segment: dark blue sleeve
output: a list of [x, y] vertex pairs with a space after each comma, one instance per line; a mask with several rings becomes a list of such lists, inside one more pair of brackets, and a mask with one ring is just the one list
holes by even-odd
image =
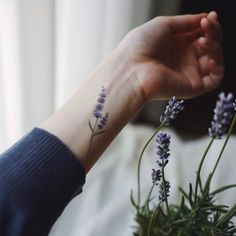
[[0, 155], [0, 236], [39, 236], [48, 235], [51, 228], [54, 223], [60, 215], [65, 207], [74, 196], [82, 191], [82, 187], [85, 182], [85, 172], [83, 167], [66, 145], [55, 136], [42, 129], [34, 128], [31, 132], [26, 135], [10, 148]]

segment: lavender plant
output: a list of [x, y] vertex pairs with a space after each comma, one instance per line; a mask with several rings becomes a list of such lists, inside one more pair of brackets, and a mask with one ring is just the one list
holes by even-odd
[[[137, 175], [137, 181], [138, 197], [137, 204], [139, 207], [140, 203], [140, 173], [141, 163], [143, 156], [144, 152], [149, 144], [155, 136], [161, 129], [163, 126], [168, 125], [170, 124], [171, 120], [175, 120], [177, 116], [184, 108], [183, 100], [177, 100], [176, 97], [173, 97], [168, 103], [164, 112], [165, 113], [161, 115], [160, 120], [161, 124], [154, 133], [149, 139], [142, 150], [142, 151], [139, 157]], [[133, 193], [131, 190], [131, 197], [133, 200]]]
[[90, 154], [93, 138], [94, 140], [95, 136], [99, 135], [105, 132], [105, 127], [107, 123], [108, 119], [108, 113], [105, 113], [105, 115], [103, 115], [103, 111], [106, 99], [106, 92], [104, 86], [101, 86], [99, 95], [97, 99], [97, 102], [94, 109], [93, 114], [94, 122], [91, 122], [89, 119], [89, 127], [91, 131], [91, 134], [88, 149], [87, 153], [87, 157], [88, 159]]
[[160, 195], [159, 196], [159, 200], [162, 202], [166, 202], [167, 209], [168, 207], [168, 202], [169, 190], [170, 186], [169, 181], [166, 180], [164, 174], [164, 170], [169, 161], [170, 152], [169, 154], [170, 137], [171, 136], [166, 133], [161, 132], [156, 135], [157, 148], [157, 152], [156, 153], [159, 158], [156, 161], [158, 168], [157, 170], [153, 169], [152, 172], [152, 180], [154, 184], [158, 185], [158, 182], [162, 181], [159, 184], [159, 191]]
[[160, 120], [164, 125], [168, 125], [172, 122], [170, 121], [176, 119], [177, 115], [184, 109], [184, 104], [183, 106], [184, 101], [182, 100], [177, 100], [175, 96], [170, 100], [169, 99], [168, 105], [167, 105], [163, 115], [161, 115]]
[[[211, 189], [211, 181], [230, 137], [235, 126], [236, 120], [235, 109], [236, 111], [236, 99], [233, 103], [233, 95], [230, 93], [226, 95], [221, 93], [215, 107], [213, 119], [209, 131], [209, 135], [211, 139], [201, 159], [197, 171], [195, 189], [190, 182], [188, 193], [181, 188], [179, 188], [181, 196], [181, 201], [179, 205], [169, 204], [168, 202], [170, 183], [165, 177], [165, 170], [170, 158], [170, 135], [159, 131], [165, 125], [169, 125], [172, 119], [175, 119], [180, 111], [184, 109], [183, 101], [178, 101], [175, 97], [170, 100], [163, 115], [161, 117], [161, 125], [147, 142], [144, 147], [139, 158], [138, 169], [138, 192], [137, 203], [134, 199], [133, 193], [131, 190], [131, 201], [136, 210], [136, 218], [137, 226], [134, 235], [138, 236], [171, 235], [169, 236], [184, 235], [204, 235], [236, 235], [236, 227], [231, 220], [236, 216], [236, 204], [231, 208], [225, 205], [220, 205], [216, 204], [216, 198], [218, 194], [223, 192], [228, 189], [236, 187], [236, 184], [231, 185], [227, 185], [213, 191]], [[157, 153], [156, 167], [152, 169], [151, 177], [153, 184], [144, 203], [141, 205], [140, 194], [140, 165], [143, 154], [147, 146], [156, 135]], [[220, 139], [227, 134], [221, 150], [217, 158], [213, 169], [210, 173], [204, 184], [201, 175], [201, 170], [208, 152], [215, 139]], [[154, 201], [152, 190], [157, 187], [159, 188], [158, 195], [158, 201]], [[154, 203], [154, 207], [150, 210], [150, 202]]]
[[223, 135], [227, 132], [228, 125], [229, 125], [232, 119], [233, 115], [232, 111], [233, 105], [233, 94], [230, 93], [226, 96], [223, 92], [219, 94], [219, 99], [216, 104], [214, 111], [213, 121], [211, 122], [211, 126], [209, 129], [209, 136], [215, 139], [221, 139]]

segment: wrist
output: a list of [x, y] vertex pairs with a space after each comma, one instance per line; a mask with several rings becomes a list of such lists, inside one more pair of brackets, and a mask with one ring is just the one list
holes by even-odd
[[[65, 105], [55, 113], [47, 120], [40, 127], [55, 135], [62, 140], [82, 163], [87, 171], [92, 167], [99, 157], [105, 150], [119, 132], [143, 105], [143, 101], [139, 96], [139, 85], [134, 83], [135, 77], [134, 68], [132, 64], [115, 51], [111, 56], [99, 65], [91, 75], [90, 77]], [[108, 112], [109, 116], [108, 121], [105, 128], [105, 132], [95, 137], [92, 146], [89, 159], [87, 158], [88, 148], [92, 131], [89, 128], [89, 120], [93, 125], [96, 120], [93, 115], [94, 110], [100, 90], [101, 86], [104, 86], [106, 95], [106, 101], [104, 105], [104, 113]]]
[[116, 48], [109, 57], [100, 64], [98, 66], [87, 82], [90, 84], [93, 80], [92, 84], [96, 84], [96, 87], [104, 86], [109, 94], [110, 92], [110, 97], [116, 99], [116, 101], [120, 101], [121, 106], [129, 107], [133, 113], [140, 109], [146, 103], [146, 99], [143, 93], [143, 89], [141, 85], [141, 82], [138, 77], [138, 69], [139, 65], [135, 62], [131, 60], [130, 56], [122, 50]]
[[[86, 169], [89, 170], [94, 164], [107, 147], [121, 130], [143, 106], [144, 102], [139, 93], [139, 85], [133, 82], [136, 78], [134, 65], [129, 62], [126, 58], [122, 58], [122, 55], [115, 51], [112, 55], [101, 63], [95, 70], [82, 88], [83, 91], [88, 91], [90, 97], [92, 93], [92, 96], [89, 103], [87, 103], [89, 108], [87, 113], [88, 117], [85, 123], [89, 136], [91, 135], [88, 125], [88, 118], [94, 125], [95, 119], [93, 116], [94, 107], [95, 107], [101, 86], [105, 87], [106, 100], [104, 105], [103, 114], [108, 113], [108, 120], [105, 128], [105, 132], [94, 139], [89, 159], [87, 159], [87, 148], [85, 149], [81, 148], [80, 153], [80, 158], [82, 158]], [[86, 146], [89, 142], [88, 138], [87, 141], [80, 147]], [[82, 92], [78, 92], [79, 95]]]

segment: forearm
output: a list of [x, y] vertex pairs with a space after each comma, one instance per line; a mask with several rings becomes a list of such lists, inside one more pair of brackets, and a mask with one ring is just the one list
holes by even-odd
[[[120, 54], [117, 49], [108, 59], [101, 63], [90, 77], [63, 107], [54, 114], [40, 126], [38, 126], [52, 133], [61, 139], [70, 149], [82, 163], [87, 171], [89, 170], [124, 126], [142, 106], [142, 100], [139, 94], [137, 94], [139, 84], [135, 79], [136, 74], [134, 66], [130, 64], [129, 60], [120, 56], [125, 54]], [[109, 114], [108, 120], [105, 128], [105, 132], [95, 137], [92, 143], [90, 155], [87, 156], [89, 143], [91, 135], [91, 131], [89, 127], [89, 119], [93, 125], [96, 119], [93, 117], [93, 113], [101, 86], [104, 86], [106, 95], [106, 99], [104, 107], [104, 112], [108, 112]]]
[[[98, 66], [94, 72], [65, 105], [39, 126], [40, 129], [35, 129], [28, 134], [11, 148], [1, 155], [0, 162], [0, 205], [1, 209], [0, 220], [0, 233], [9, 231], [13, 233], [7, 235], [47, 235], [52, 225], [74, 195], [80, 191], [85, 181], [84, 167], [87, 173], [118, 133], [145, 103], [153, 99], [161, 99], [176, 95], [180, 97], [191, 97], [209, 91], [218, 85], [223, 75], [221, 60], [218, 60], [220, 52], [219, 39], [214, 36], [221, 33], [215, 14], [208, 14], [208, 20], [202, 21], [205, 14], [181, 16], [156, 18], [132, 31], [113, 52], [111, 56]], [[92, 144], [91, 141], [91, 130], [89, 126], [89, 120], [93, 125], [96, 120], [93, 114], [101, 86], [105, 87], [106, 99], [103, 113], [109, 113], [108, 121], [105, 127], [105, 132], [94, 137]], [[193, 33], [200, 28], [208, 44], [205, 44]], [[207, 59], [209, 63], [202, 63], [202, 58]], [[188, 38], [197, 38], [191, 42]], [[91, 142], [91, 151], [87, 154]], [[196, 50], [201, 53], [196, 56]]]
[[60, 215], [73, 196], [74, 196], [82, 191], [82, 187], [85, 182], [85, 172], [79, 161], [77, 161], [75, 157], [65, 144], [64, 144], [56, 137], [42, 129], [35, 128], [23, 137], [17, 143], [0, 155], [0, 223], [0, 235], [18, 236], [27, 235], [41, 236], [48, 235], [50, 229], [52, 225]]

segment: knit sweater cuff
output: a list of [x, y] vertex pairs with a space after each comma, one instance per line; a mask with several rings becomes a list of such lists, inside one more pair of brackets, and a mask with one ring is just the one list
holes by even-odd
[[49, 219], [44, 221], [53, 223], [63, 210], [75, 194], [82, 191], [82, 187], [85, 182], [85, 170], [81, 164], [75, 156], [64, 143], [55, 136], [45, 130], [38, 128], [34, 128], [31, 132], [26, 135], [14, 145], [1, 155], [0, 162], [1, 171], [0, 172], [0, 185], [4, 190], [5, 195], [15, 207], [19, 208], [23, 207], [32, 213], [39, 216], [44, 212], [45, 213], [44, 217]]

